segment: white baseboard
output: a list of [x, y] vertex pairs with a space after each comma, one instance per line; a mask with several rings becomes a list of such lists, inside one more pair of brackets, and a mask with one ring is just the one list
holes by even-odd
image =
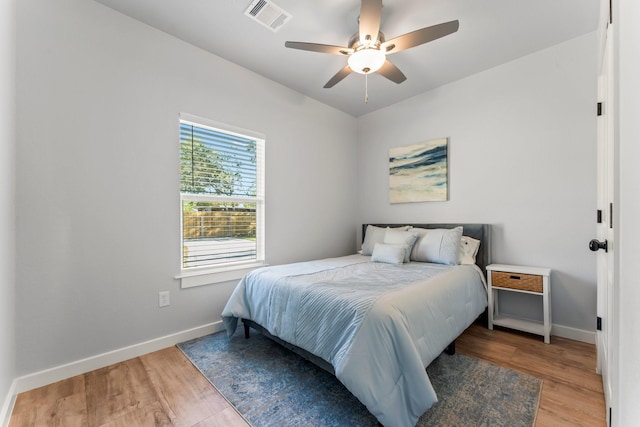
[[17, 395], [16, 388], [16, 379], [12, 383], [2, 406], [0, 409], [0, 426], [5, 427], [9, 425], [10, 418], [14, 407]]
[[14, 398], [19, 393], [26, 391], [79, 375], [117, 363], [175, 345], [182, 342], [224, 330], [222, 320], [213, 323], [165, 336], [91, 357], [17, 378], [14, 382], [15, 386], [12, 394]]
[[565, 338], [592, 344], [596, 344], [596, 333], [592, 331], [588, 331], [569, 327], [555, 324], [552, 324], [551, 335], [553, 335]]

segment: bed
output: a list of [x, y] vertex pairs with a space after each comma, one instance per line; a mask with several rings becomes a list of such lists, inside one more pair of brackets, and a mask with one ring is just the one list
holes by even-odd
[[367, 408], [383, 426], [414, 426], [421, 415], [438, 400], [424, 368], [444, 351], [454, 352], [456, 338], [487, 309], [485, 269], [490, 262], [490, 226], [486, 224], [364, 224], [362, 251], [349, 256], [260, 268], [246, 275], [235, 288], [222, 313], [223, 321], [229, 335], [235, 334], [239, 321], [243, 322], [247, 338], [252, 327], [334, 374]]

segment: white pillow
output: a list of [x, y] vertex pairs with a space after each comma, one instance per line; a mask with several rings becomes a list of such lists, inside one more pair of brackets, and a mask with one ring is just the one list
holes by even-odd
[[410, 260], [411, 251], [418, 237], [417, 233], [412, 233], [411, 230], [405, 231], [395, 229], [387, 228], [385, 234], [383, 243], [386, 244], [403, 245], [407, 247], [407, 249], [405, 257], [404, 262], [409, 262]]
[[[361, 248], [362, 250], [362, 254], [368, 256], [372, 255], [373, 250], [376, 243], [383, 243], [384, 241], [386, 231], [389, 227], [384, 228], [371, 225], [367, 225], [365, 233], [365, 237]], [[409, 227], [407, 226], [397, 228], [397, 230], [405, 230]]]
[[479, 240], [466, 236], [462, 236], [460, 241], [459, 262], [461, 264], [476, 264], [476, 257], [481, 242]]
[[413, 248], [410, 259], [413, 261], [426, 262], [453, 265], [458, 264], [460, 245], [463, 227], [459, 226], [452, 229], [434, 229], [412, 228], [411, 231], [418, 234], [418, 238]]
[[373, 252], [371, 258], [371, 262], [377, 262], [393, 264], [403, 264], [405, 256], [408, 251], [408, 247], [405, 245], [399, 245], [379, 243], [375, 243]]

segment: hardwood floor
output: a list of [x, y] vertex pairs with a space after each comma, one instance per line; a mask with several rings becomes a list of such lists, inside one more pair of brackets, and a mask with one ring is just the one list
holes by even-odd
[[9, 427], [46, 426], [124, 426], [176, 426], [245, 427], [249, 425], [191, 363], [176, 346], [165, 349], [23, 393], [18, 394]]
[[[203, 426], [248, 427], [247, 423], [185, 357], [175, 346], [36, 389], [18, 395], [9, 427], [44, 426]], [[604, 401], [601, 378], [595, 371], [596, 361], [595, 346], [553, 336], [548, 346], [538, 337], [505, 330], [490, 331], [479, 325], [473, 325], [456, 341], [456, 352], [475, 357], [543, 379], [543, 389], [535, 427], [558, 426], [606, 426]]]

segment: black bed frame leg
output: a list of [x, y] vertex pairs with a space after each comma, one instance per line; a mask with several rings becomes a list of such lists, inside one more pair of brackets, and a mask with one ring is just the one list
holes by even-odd
[[250, 328], [248, 324], [243, 323], [244, 329], [244, 333], [245, 339], [249, 339], [250, 337]]
[[454, 355], [455, 353], [455, 341], [453, 341], [446, 347], [445, 352], [446, 354], [450, 355]]

